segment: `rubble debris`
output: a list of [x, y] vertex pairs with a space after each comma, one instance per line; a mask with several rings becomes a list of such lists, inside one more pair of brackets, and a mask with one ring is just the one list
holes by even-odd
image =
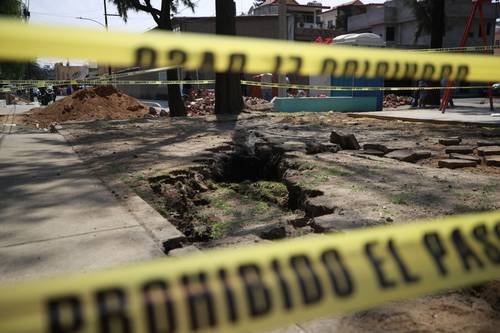
[[476, 161], [457, 159], [444, 159], [438, 161], [438, 167], [441, 168], [455, 169], [469, 167], [476, 167], [477, 165]]
[[446, 146], [451, 146], [458, 145], [461, 143], [462, 139], [459, 137], [450, 137], [446, 138], [441, 138], [439, 139], [439, 143]]
[[62, 126], [57, 123], [51, 123], [49, 126], [49, 132], [52, 133], [56, 133], [63, 128], [62, 127]]
[[481, 147], [478, 147], [476, 150], [479, 156], [485, 156], [496, 155], [500, 155], [500, 146], [485, 146]]
[[149, 107], [149, 111], [148, 114], [154, 116], [158, 116], [158, 114], [157, 110], [153, 107]]
[[53, 122], [61, 123], [68, 121], [81, 121], [104, 120], [118, 119], [141, 118], [148, 113], [148, 108], [141, 103], [136, 99], [121, 92], [112, 86], [98, 86], [98, 87], [82, 89], [46, 107], [40, 108], [35, 108], [25, 115], [24, 122], [35, 126], [37, 122], [41, 128], [47, 128]]
[[210, 90], [203, 90], [197, 95], [198, 97], [191, 101], [186, 101], [186, 110], [188, 116], [200, 116], [205, 115], [214, 114], [215, 106], [215, 93]]
[[462, 154], [453, 153], [448, 156], [452, 159], [459, 159], [473, 161], [477, 163], [475, 164], [480, 164], [481, 162], [481, 158], [474, 156], [470, 155], [466, 155]]
[[332, 130], [330, 138], [330, 142], [333, 143], [340, 145], [341, 149], [352, 150], [359, 150], [360, 146], [354, 134], [344, 134], [339, 132], [333, 131]]
[[394, 94], [389, 94], [385, 96], [384, 95], [383, 107], [389, 107], [394, 108], [399, 106], [410, 105], [412, 104], [412, 97], [406, 96], [398, 96]]
[[271, 103], [266, 100], [260, 98], [254, 97], [244, 97], [244, 103], [246, 108], [255, 111], [273, 111], [273, 103]]
[[159, 114], [160, 117], [167, 117], [169, 116], [169, 112], [163, 109], [162, 108]]
[[339, 152], [340, 148], [337, 144], [329, 143], [311, 142], [307, 142], [306, 145], [306, 153], [309, 154], [316, 154], [328, 152], [334, 153]]
[[500, 167], [500, 156], [489, 156], [485, 158], [485, 162], [487, 166], [491, 166]]
[[415, 151], [408, 149], [402, 149], [398, 150], [395, 150], [392, 152], [384, 156], [386, 157], [406, 162], [414, 163], [420, 160], [431, 157], [431, 152], [422, 150]]
[[463, 154], [469, 154], [473, 153], [474, 147], [470, 146], [464, 146], [457, 145], [453, 146], [449, 146], [445, 149], [445, 153], [448, 154], [454, 153]]

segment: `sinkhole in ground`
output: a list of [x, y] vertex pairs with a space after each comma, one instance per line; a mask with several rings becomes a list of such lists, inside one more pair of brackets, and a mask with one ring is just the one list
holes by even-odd
[[276, 239], [290, 236], [291, 225], [306, 226], [308, 217], [306, 217], [301, 203], [306, 195], [313, 197], [314, 193], [304, 193], [299, 187], [286, 182], [286, 174], [290, 168], [280, 152], [268, 150], [263, 152], [233, 151], [215, 153], [210, 158], [200, 161], [198, 165], [183, 169], [175, 170], [163, 175], [149, 178], [150, 187], [162, 201], [160, 212], [180, 230], [184, 233], [190, 242], [203, 242], [230, 236], [253, 234], [265, 239]]

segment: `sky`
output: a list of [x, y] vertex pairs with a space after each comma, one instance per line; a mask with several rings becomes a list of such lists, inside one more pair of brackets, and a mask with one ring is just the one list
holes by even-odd
[[[29, 9], [31, 14], [30, 23], [63, 25], [70, 26], [81, 26], [98, 29], [104, 29], [104, 9], [103, 0], [22, 0], [25, 4], [29, 5]], [[150, 29], [156, 26], [155, 22], [148, 14], [139, 12], [130, 12], [127, 24], [119, 17], [108, 17], [108, 24], [111, 31], [122, 30], [138, 32], [142, 32]], [[194, 14], [189, 8], [181, 7], [177, 16], [215, 16], [215, 0], [194, 0], [196, 5]], [[243, 12], [247, 13], [249, 9], [253, 4], [253, 0], [235, 0], [238, 14]], [[320, 2], [325, 6], [335, 6], [348, 0], [324, 0]], [[52, 64], [62, 60], [56, 59], [40, 59], [42, 64]], [[108, 2], [107, 7], [108, 13], [112, 14], [117, 12], [113, 4]], [[162, 0], [151, 0], [153, 5], [159, 5]], [[306, 4], [309, 0], [298, 0], [299, 3]], [[385, 2], [382, 0], [371, 0], [365, 2]], [[78, 61], [70, 64], [79, 64], [82, 62]]]
[[[30, 21], [34, 23], [45, 23], [76, 26], [85, 26], [98, 28], [100, 24], [87, 20], [78, 19], [75, 17], [82, 17], [92, 19], [104, 24], [103, 9], [103, 0], [66, 0], [62, 1], [58, 0], [22, 0], [30, 5], [31, 17]], [[133, 12], [129, 14], [129, 19], [128, 23], [124, 23], [120, 17], [109, 17], [109, 30], [145, 31], [155, 26], [153, 19], [148, 15], [144, 13], [137, 13]], [[190, 9], [181, 7], [179, 16], [211, 16], [215, 15], [215, 0], [194, 0], [196, 4], [195, 14]], [[235, 0], [238, 14], [242, 12], [247, 13], [254, 0]], [[335, 6], [348, 0], [324, 0], [320, 2], [325, 6]], [[108, 3], [108, 13], [116, 13], [116, 9], [112, 4]], [[306, 4], [309, 0], [298, 0], [299, 3]], [[160, 0], [152, 0], [153, 5], [160, 3]], [[369, 3], [385, 1], [370, 0]]]

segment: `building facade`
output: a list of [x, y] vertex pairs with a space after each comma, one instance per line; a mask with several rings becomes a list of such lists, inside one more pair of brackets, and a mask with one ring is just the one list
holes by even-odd
[[[419, 26], [416, 16], [412, 7], [408, 5], [407, 0], [392, 0], [379, 5], [370, 5], [366, 7], [366, 12], [358, 15], [353, 15], [348, 18], [348, 32], [352, 33], [369, 32], [380, 35], [386, 43], [386, 47], [409, 48], [426, 48], [430, 47], [430, 34], [424, 30], [418, 39], [415, 34]], [[443, 47], [458, 47], [464, 31], [464, 27], [472, 9], [472, 1], [468, 0], [445, 0], [445, 34], [443, 40]], [[496, 15], [494, 5], [490, 3], [484, 2], [483, 9], [486, 26], [486, 32], [489, 46], [494, 42], [494, 31]], [[479, 15], [476, 14], [469, 37], [467, 45], [470, 46], [482, 45], [482, 41], [479, 28]]]

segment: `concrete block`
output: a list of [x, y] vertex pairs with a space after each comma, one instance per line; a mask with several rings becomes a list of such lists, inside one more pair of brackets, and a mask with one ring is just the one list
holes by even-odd
[[500, 167], [500, 156], [489, 156], [485, 158], [486, 165], [491, 166]]
[[477, 150], [478, 155], [481, 156], [500, 155], [500, 146], [484, 146], [482, 147], [478, 147]]
[[458, 145], [454, 146], [449, 146], [445, 149], [445, 153], [449, 154], [453, 153], [464, 154], [471, 154], [473, 151], [474, 147], [470, 146], [463, 146]]
[[458, 145], [461, 143], [462, 139], [459, 137], [450, 137], [446, 138], [443, 138], [439, 139], [439, 143], [443, 145], [448, 146]]
[[452, 159], [456, 159], [467, 160], [476, 162], [476, 164], [480, 164], [481, 162], [481, 158], [472, 155], [468, 155], [460, 154], [453, 153], [448, 156]]
[[444, 168], [455, 169], [469, 167], [476, 167], [477, 163], [475, 161], [456, 159], [446, 159], [438, 161], [438, 165], [440, 168]]

